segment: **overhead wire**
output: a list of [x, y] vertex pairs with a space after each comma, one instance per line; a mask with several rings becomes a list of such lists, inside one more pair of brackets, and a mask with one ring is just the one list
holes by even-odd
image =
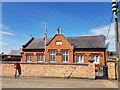
[[110, 30], [111, 30], [112, 20], [113, 20], [113, 16], [112, 14], [110, 21], [109, 28], [108, 26], [108, 31], [106, 36], [106, 40], [108, 38]]
[[[113, 17], [113, 16], [112, 14], [110, 21], [110, 23], [108, 27], [108, 31], [106, 35], [105, 42], [107, 40], [110, 32], [112, 23]], [[110, 43], [109, 41], [106, 45], [107, 49], [108, 52], [108, 48]]]

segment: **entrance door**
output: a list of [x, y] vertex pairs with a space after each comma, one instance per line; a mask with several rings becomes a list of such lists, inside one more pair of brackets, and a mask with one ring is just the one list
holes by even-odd
[[97, 70], [96, 68], [95, 73], [96, 79], [108, 79], [108, 66], [97, 66]]

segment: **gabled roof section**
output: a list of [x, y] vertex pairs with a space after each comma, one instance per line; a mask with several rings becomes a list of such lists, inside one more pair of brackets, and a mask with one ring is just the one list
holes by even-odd
[[[47, 44], [46, 45], [48, 45], [58, 35], [56, 34], [53, 38], [50, 39], [49, 42], [47, 42]], [[48, 40], [47, 41], [48, 41]]]
[[104, 36], [102, 35], [98, 36], [89, 36], [75, 37], [67, 37], [68, 41], [72, 43], [70, 44], [74, 44], [75, 48], [106, 48], [104, 38]]
[[34, 39], [34, 37], [32, 37], [26, 44], [21, 47], [26, 48]]
[[11, 50], [9, 54], [7, 55], [21, 55], [22, 49], [21, 47], [19, 50]]
[[[38, 38], [34, 39], [26, 48], [23, 49], [44, 49], [45, 46], [43, 38]], [[48, 38], [47, 41], [48, 44], [52, 38]]]
[[[65, 37], [68, 41], [69, 42], [73, 45], [76, 47], [74, 48], [106, 48], [104, 38], [104, 36], [102, 35], [98, 36], [88, 36], [74, 37]], [[37, 39], [33, 39], [24, 49], [44, 49], [44, 47], [45, 47], [43, 38], [35, 38]], [[51, 43], [49, 42], [53, 40], [53, 39], [56, 35], [52, 38], [47, 38], [47, 44]]]
[[49, 42], [46, 44], [49, 45], [52, 40], [58, 35], [59, 37], [59, 35], [62, 36], [67, 40], [69, 44], [71, 44], [66, 37], [64, 37], [65, 36], [61, 34], [57, 34], [52, 38], [51, 38]]

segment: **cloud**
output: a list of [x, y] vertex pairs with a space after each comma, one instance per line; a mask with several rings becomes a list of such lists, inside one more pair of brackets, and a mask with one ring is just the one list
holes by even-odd
[[0, 30], [3, 31], [1, 30], [11, 31], [9, 26], [3, 25], [5, 24], [0, 24]]
[[[105, 25], [107, 26], [104, 26], [92, 29], [91, 31], [90, 29], [90, 32], [96, 35], [102, 35], [107, 36], [108, 31], [109, 27], [109, 25]], [[109, 37], [114, 37], [115, 35], [114, 28], [114, 24], [112, 23], [110, 28]]]
[[23, 34], [21, 36], [26, 38], [30, 38], [30, 36]]
[[40, 22], [43, 24], [47, 24], [49, 23], [42, 21], [44, 22]]
[[8, 44], [4, 42], [0, 42], [0, 46], [7, 46]]
[[0, 34], [2, 34], [14, 36], [16, 34], [9, 32], [11, 31], [9, 26], [3, 25], [5, 24], [0, 24]]
[[0, 31], [0, 34], [2, 34], [14, 36], [16, 34], [14, 34], [10, 32], [8, 32]]
[[[108, 36], [107, 38], [106, 36], [106, 42], [105, 40], [106, 44], [109, 42], [109, 46], [108, 49], [111, 50], [115, 50], [115, 34], [114, 27], [114, 23], [112, 23], [110, 29]], [[109, 29], [109, 25], [104, 25], [106, 26], [103, 26], [91, 29], [90, 32], [92, 35], [102, 35], [107, 36], [108, 31]]]

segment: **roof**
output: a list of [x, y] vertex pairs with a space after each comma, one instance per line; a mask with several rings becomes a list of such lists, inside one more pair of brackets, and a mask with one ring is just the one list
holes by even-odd
[[7, 55], [21, 55], [22, 49], [21, 48], [18, 50], [11, 50], [9, 54]]
[[89, 36], [75, 37], [67, 37], [68, 41], [72, 44], [77, 48], [106, 48], [104, 40], [104, 38], [101, 34], [101, 36]]
[[[43, 38], [37, 38], [33, 40], [25, 49], [44, 49], [44, 45], [45, 46]], [[52, 38], [48, 38], [47, 41], [48, 44]]]
[[[106, 48], [104, 38], [104, 36], [102, 35], [98, 36], [88, 36], [74, 37], [66, 37], [66, 38], [69, 42], [75, 46], [75, 48]], [[43, 38], [35, 38], [37, 39], [33, 39], [33, 41], [27, 45], [24, 49], [44, 49], [44, 42]], [[52, 38], [48, 38], [47, 41], [47, 45], [52, 39]]]

